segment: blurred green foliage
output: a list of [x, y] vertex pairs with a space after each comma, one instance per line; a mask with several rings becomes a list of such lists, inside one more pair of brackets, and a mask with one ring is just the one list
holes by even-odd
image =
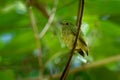
[[[17, 79], [21, 80], [34, 77], [38, 77], [39, 69], [38, 58], [36, 43], [33, 30], [31, 26], [29, 15], [27, 11], [26, 4], [27, 3], [23, 0], [1, 0], [0, 5], [0, 80], [17, 80]], [[85, 0], [85, 7], [83, 19], [83, 24], [82, 29], [87, 38], [88, 43], [89, 47], [89, 55], [87, 58], [92, 62], [116, 55], [120, 54], [120, 9], [120, 1], [118, 0]], [[78, 0], [59, 0], [59, 2], [57, 6], [57, 10], [55, 15], [54, 22], [57, 22], [51, 25], [50, 28], [45, 35], [40, 41], [41, 48], [43, 57], [44, 75], [52, 75], [56, 73], [62, 72], [66, 64], [68, 59], [69, 51], [70, 51], [61, 40], [61, 36], [60, 31], [61, 26], [57, 23], [59, 21], [66, 18], [71, 18], [75, 20], [76, 20], [77, 16], [78, 4]], [[68, 75], [68, 80], [120, 80], [120, 61], [117, 62], [108, 64], [103, 67], [98, 68], [94, 69], [91, 69], [73, 74], [72, 73], [69, 77]], [[39, 32], [41, 32], [47, 22], [48, 19], [38, 10], [34, 7], [33, 6], [33, 11], [36, 18], [37, 23], [39, 30]], [[42, 5], [46, 9], [49, 14], [54, 4], [54, 0], [39, 0], [41, 6]], [[83, 63], [76, 57], [80, 55], [75, 55], [74, 60], [72, 66], [75, 67], [80, 67]]]

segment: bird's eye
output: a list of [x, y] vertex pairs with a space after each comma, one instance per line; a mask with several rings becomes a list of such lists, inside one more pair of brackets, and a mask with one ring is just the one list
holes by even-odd
[[66, 21], [66, 25], [69, 25], [68, 21], [67, 23]]

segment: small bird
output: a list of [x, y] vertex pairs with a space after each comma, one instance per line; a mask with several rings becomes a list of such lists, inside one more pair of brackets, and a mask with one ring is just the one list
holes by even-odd
[[[68, 48], [72, 49], [73, 47], [73, 46], [77, 32], [77, 27], [75, 26], [76, 25], [71, 22], [72, 21], [65, 20], [62, 22], [61, 21], [62, 27], [62, 39], [64, 43], [65, 43]], [[80, 31], [80, 34], [79, 34], [76, 46], [75, 51], [77, 51], [80, 55], [84, 56], [86, 52], [87, 56], [88, 54], [88, 50], [87, 43], [86, 43], [84, 35], [82, 31]]]

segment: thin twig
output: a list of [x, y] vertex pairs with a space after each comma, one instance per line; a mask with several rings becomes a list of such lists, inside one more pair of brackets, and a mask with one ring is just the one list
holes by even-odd
[[[69, 59], [65, 68], [60, 78], [60, 80], [65, 80], [67, 76], [69, 71], [72, 58], [72, 57], [74, 53], [75, 48], [77, 43], [77, 41], [80, 31], [82, 20], [83, 13], [84, 7], [84, 0], [79, 0], [79, 4], [78, 13], [79, 17], [78, 15], [78, 21], [77, 25], [78, 29], [77, 27], [77, 33], [73, 47], [70, 53]], [[81, 3], [81, 4], [80, 5], [80, 3]], [[81, 7], [81, 8], [80, 9], [80, 7]]]
[[[80, 19], [81, 17], [80, 18], [81, 14], [81, 9], [80, 4], [82, 6], [79, 0], [79, 4], [77, 17], [76, 26], [79, 26], [80, 25], [79, 21], [80, 23]], [[83, 0], [81, 0], [81, 1], [82, 1]]]
[[53, 21], [55, 14], [57, 8], [58, 0], [54, 0], [54, 4], [53, 8], [51, 12], [51, 15], [50, 15], [47, 23], [42, 31], [39, 35], [40, 40], [45, 34], [49, 28], [51, 24]]
[[41, 74], [40, 73], [40, 78], [38, 79], [43, 80], [43, 66], [42, 59], [41, 48], [39, 40], [39, 36], [38, 27], [37, 26], [35, 17], [33, 13], [32, 8], [30, 4], [31, 4], [30, 0], [26, 0], [27, 2], [28, 7], [28, 11], [30, 18], [32, 27], [34, 32], [36, 43], [38, 54], [38, 56], [39, 68], [40, 66], [39, 71]]

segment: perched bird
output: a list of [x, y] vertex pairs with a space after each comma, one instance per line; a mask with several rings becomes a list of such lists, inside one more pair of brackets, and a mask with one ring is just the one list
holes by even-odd
[[[75, 24], [71, 24], [73, 23], [69, 21], [64, 20], [66, 21], [61, 22], [62, 26], [62, 38], [63, 42], [67, 45], [68, 48], [72, 49], [73, 47], [73, 46], [77, 32], [77, 28]], [[86, 52], [87, 56], [88, 54], [88, 49], [85, 39], [84, 35], [82, 31], [81, 30], [77, 41], [77, 42], [75, 50], [76, 51], [81, 55], [84, 56]]]

